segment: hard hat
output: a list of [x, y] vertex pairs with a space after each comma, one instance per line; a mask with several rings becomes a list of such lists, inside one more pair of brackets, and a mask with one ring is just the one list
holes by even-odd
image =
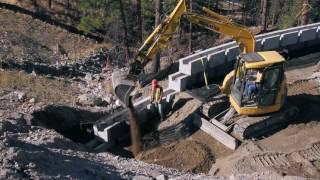
[[155, 79], [153, 79], [152, 82], [152, 86], [157, 86], [158, 85], [158, 81]]

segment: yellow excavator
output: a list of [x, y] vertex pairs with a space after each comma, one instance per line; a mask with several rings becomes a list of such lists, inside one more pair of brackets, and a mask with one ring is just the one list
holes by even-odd
[[[268, 127], [272, 128], [284, 123], [288, 119], [295, 116], [297, 112], [296, 108], [286, 105], [287, 90], [284, 66], [285, 60], [278, 52], [274, 51], [255, 52], [255, 46], [256, 42], [252, 33], [245, 27], [234, 22], [229, 18], [218, 14], [202, 6], [202, 14], [187, 10], [185, 0], [180, 0], [173, 11], [151, 34], [146, 40], [139, 50], [132, 67], [131, 75], [137, 75], [143, 67], [161, 48], [165, 47], [168, 42], [172, 37], [177, 27], [182, 16], [186, 16], [188, 20], [192, 23], [213, 31], [226, 35], [231, 36], [239, 45], [241, 52], [240, 56], [236, 62], [233, 70], [226, 75], [220, 88], [222, 93], [229, 97], [230, 105], [229, 109], [213, 117], [206, 117], [213, 123], [226, 132], [231, 134], [238, 139], [244, 139], [252, 137], [267, 131]], [[112, 78], [115, 93], [124, 104], [127, 104], [131, 91], [135, 88], [135, 83], [127, 79], [126, 80], [120, 79], [118, 74], [114, 74]]]
[[[252, 33], [245, 27], [235, 23], [228, 18], [220, 15], [204, 7], [202, 9], [207, 15], [196, 14], [191, 12], [186, 14], [189, 21], [210, 30], [230, 36], [239, 44], [241, 52], [240, 56], [235, 63], [234, 70], [226, 75], [220, 88], [221, 92], [229, 97], [230, 107], [214, 116], [204, 113], [209, 121], [227, 133], [231, 134], [239, 140], [257, 137], [287, 124], [296, 117], [299, 112], [297, 107], [287, 102], [287, 87], [285, 73], [285, 58], [276, 51], [267, 51], [255, 52], [255, 46], [256, 42]], [[216, 108], [213, 103], [208, 102], [201, 107]], [[209, 104], [212, 106], [205, 106]]]

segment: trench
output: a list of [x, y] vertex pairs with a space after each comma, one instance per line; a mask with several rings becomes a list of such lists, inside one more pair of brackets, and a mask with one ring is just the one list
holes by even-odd
[[44, 108], [33, 113], [33, 118], [31, 122], [32, 125], [40, 126], [46, 128], [53, 129], [67, 138], [75, 142], [84, 144], [88, 142], [94, 138], [92, 123], [106, 114], [102, 112], [92, 112], [76, 108], [65, 106], [49, 105]]
[[[124, 157], [131, 158], [134, 156], [132, 154], [126, 147], [130, 146], [130, 136], [125, 134], [118, 141], [113, 144], [111, 148], [106, 145], [103, 140], [98, 138], [94, 135], [93, 126], [98, 121], [102, 118], [108, 116], [109, 114], [105, 112], [93, 112], [86, 110], [68, 106], [58, 105], [49, 105], [40, 110], [36, 111], [32, 114], [33, 118], [31, 121], [31, 125], [38, 126], [54, 130], [66, 138], [78, 144], [82, 144], [85, 149], [89, 152], [94, 153], [107, 152]], [[125, 125], [121, 127], [125, 131], [129, 132], [129, 125]]]

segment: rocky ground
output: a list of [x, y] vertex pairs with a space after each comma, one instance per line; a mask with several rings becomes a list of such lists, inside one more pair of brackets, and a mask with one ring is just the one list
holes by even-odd
[[[320, 165], [319, 126], [319, 71], [318, 66], [313, 65], [288, 71], [289, 95], [295, 97], [301, 104], [303, 114], [297, 122], [278, 132], [261, 139], [245, 142], [235, 151], [228, 150], [221, 144], [200, 130], [193, 130], [181, 137], [175, 142], [165, 143], [155, 148], [150, 148], [139, 155], [138, 160], [121, 157], [105, 151], [95, 151], [84, 144], [92, 137], [92, 133], [80, 128], [80, 123], [87, 121], [94, 121], [107, 114], [111, 114], [121, 108], [114, 95], [112, 94], [110, 76], [112, 72], [120, 69], [114, 68], [103, 71], [104, 61], [108, 54], [90, 50], [96, 44], [89, 39], [85, 39], [34, 19], [29, 16], [0, 9], [0, 22], [6, 25], [0, 27], [0, 56], [1, 60], [0, 85], [0, 179], [7, 179], [281, 179], [290, 179], [319, 178]], [[176, 102], [175, 110], [161, 127], [164, 131], [178, 119], [182, 119], [197, 107], [197, 102], [189, 100], [184, 102]], [[149, 86], [141, 90], [143, 94], [147, 95]], [[75, 52], [74, 49], [81, 50], [82, 54]], [[160, 83], [166, 85], [166, 80]]]
[[[158, 149], [149, 151], [141, 158], [144, 162], [113, 155], [107, 152], [98, 153], [82, 144], [70, 140], [52, 129], [48, 129], [40, 123], [34, 122], [31, 116], [35, 106], [42, 110], [48, 103], [49, 97], [32, 97], [33, 91], [28, 88], [24, 89], [25, 85], [13, 87], [9, 85], [5, 88], [1, 87], [0, 107], [1, 111], [0, 132], [0, 147], [1, 153], [0, 164], [1, 168], [0, 173], [1, 178], [8, 179], [50, 179], [54, 178], [59, 179], [164, 179], [172, 178], [177, 179], [278, 179], [301, 179], [294, 176], [300, 176], [318, 178], [319, 161], [318, 156], [318, 135], [318, 123], [314, 121], [304, 124], [291, 125], [286, 129], [267, 138], [243, 144], [236, 152], [226, 150], [222, 145], [199, 130], [187, 139], [163, 146]], [[45, 76], [37, 75], [27, 75], [20, 71], [22, 77], [30, 77], [35, 78], [35, 82], [41, 83], [43, 77], [46, 81], [53, 81], [60, 87], [64, 87], [73, 91], [78, 91], [75, 82], [69, 83], [55, 79], [49, 79]], [[74, 104], [74, 108], [85, 108], [92, 111], [98, 107], [87, 105], [78, 105]], [[73, 104], [72, 100], [65, 102], [59, 97], [54, 103], [67, 105]], [[295, 88], [297, 92], [306, 92], [305, 88]], [[65, 94], [63, 95], [77, 98], [78, 94]], [[194, 174], [192, 173], [209, 172], [210, 176], [203, 174]], [[0, 73], [9, 73], [11, 78], [13, 72], [4, 71]], [[312, 84], [317, 79], [312, 76]], [[286, 143], [276, 143], [275, 139]], [[93, 79], [86, 77], [90, 83]], [[62, 89], [61, 93], [68, 92]], [[272, 160], [270, 164], [268, 157]], [[312, 116], [319, 117], [319, 115]]]

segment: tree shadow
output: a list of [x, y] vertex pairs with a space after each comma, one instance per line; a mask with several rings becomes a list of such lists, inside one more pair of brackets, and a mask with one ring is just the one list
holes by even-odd
[[180, 99], [176, 102], [174, 103], [171, 111], [173, 112], [171, 114], [175, 112], [184, 106], [188, 101], [193, 100], [193, 98], [182, 98]]
[[320, 95], [304, 94], [298, 94], [300, 95], [290, 96], [288, 98], [288, 102], [293, 104], [297, 106], [299, 110], [300, 111], [298, 116], [294, 122], [292, 123], [294, 124], [307, 123], [313, 121], [315, 121], [320, 122]]

